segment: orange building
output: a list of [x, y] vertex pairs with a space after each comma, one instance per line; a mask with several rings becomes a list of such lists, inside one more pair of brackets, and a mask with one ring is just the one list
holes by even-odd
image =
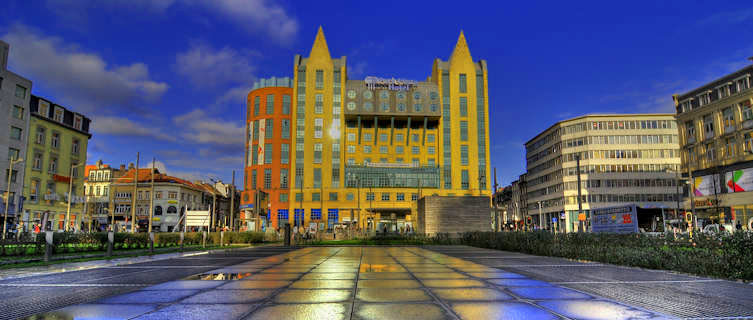
[[[270, 225], [273, 229], [279, 226], [278, 219], [287, 220], [289, 207], [290, 165], [292, 146], [291, 140], [292, 78], [273, 78], [262, 79], [255, 83], [247, 98], [246, 143], [246, 151], [244, 175], [244, 189], [241, 202], [241, 220], [245, 225], [247, 230], [261, 230], [262, 226]], [[267, 194], [266, 198], [262, 202], [264, 211], [258, 216], [254, 210], [256, 199], [256, 193], [260, 190]]]

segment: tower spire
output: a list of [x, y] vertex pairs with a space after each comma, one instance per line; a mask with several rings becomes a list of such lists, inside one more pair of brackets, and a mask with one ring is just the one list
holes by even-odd
[[467, 62], [472, 62], [473, 61], [470, 53], [466, 39], [462, 30], [461, 30], [455, 47], [449, 59], [451, 66], [453, 63], [457, 64], [461, 64]]
[[309, 56], [310, 57], [323, 57], [330, 58], [330, 54], [328, 48], [325, 37], [323, 31], [323, 29], [320, 25], [311, 50]]

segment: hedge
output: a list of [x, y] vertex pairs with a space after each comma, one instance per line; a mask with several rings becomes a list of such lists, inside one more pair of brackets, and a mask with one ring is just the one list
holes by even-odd
[[460, 238], [455, 239], [434, 237], [431, 242], [435, 244], [461, 244], [484, 248], [591, 261], [645, 268], [675, 271], [699, 275], [733, 279], [753, 280], [753, 232], [737, 232], [733, 234], [696, 234], [692, 240], [686, 236], [664, 238], [659, 236], [639, 234], [575, 233], [554, 234], [543, 231], [537, 232], [472, 232], [462, 234]]
[[[89, 233], [73, 233], [55, 232], [53, 238], [53, 254], [78, 253], [101, 251], [107, 250], [108, 236], [107, 232]], [[44, 254], [45, 242], [45, 233], [39, 233], [35, 239], [27, 234], [21, 240], [10, 239], [0, 243], [0, 256], [32, 256]], [[114, 233], [114, 250], [145, 249], [149, 248], [149, 237], [147, 233]], [[224, 232], [223, 244], [243, 244], [260, 243], [264, 241], [264, 234], [260, 232]], [[154, 246], [158, 248], [175, 247], [180, 245], [180, 233], [155, 233], [155, 241]], [[184, 245], [202, 245], [202, 232], [185, 232]], [[211, 245], [220, 245], [220, 232], [212, 232], [207, 235], [206, 244]]]

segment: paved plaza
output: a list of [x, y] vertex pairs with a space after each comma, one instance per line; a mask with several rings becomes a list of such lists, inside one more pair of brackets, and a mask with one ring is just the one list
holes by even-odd
[[[35, 298], [45, 307], [29, 319], [92, 319], [97, 318], [120, 319], [657, 319], [680, 318], [713, 319], [753, 316], [753, 285], [654, 271], [460, 246], [433, 247], [309, 247], [291, 251], [278, 247], [258, 248], [204, 256], [189, 257], [48, 275], [0, 280], [7, 294], [20, 299], [51, 292], [59, 295], [57, 307]], [[110, 273], [109, 277], [103, 276], [102, 269]], [[3, 310], [10, 307], [6, 301], [2, 306]]]

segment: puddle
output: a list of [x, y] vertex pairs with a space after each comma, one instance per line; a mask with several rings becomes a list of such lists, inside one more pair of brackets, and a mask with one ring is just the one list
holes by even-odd
[[251, 277], [252, 273], [206, 273], [202, 274], [194, 275], [184, 278], [184, 280], [239, 280]]

